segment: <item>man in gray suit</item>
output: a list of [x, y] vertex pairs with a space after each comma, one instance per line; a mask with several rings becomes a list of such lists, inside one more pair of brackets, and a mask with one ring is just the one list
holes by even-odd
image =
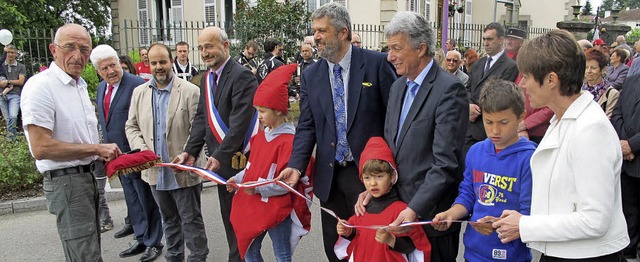
[[478, 106], [479, 96], [483, 83], [490, 78], [497, 78], [514, 82], [518, 75], [518, 71], [516, 63], [508, 57], [507, 53], [503, 50], [503, 45], [505, 38], [505, 28], [500, 24], [495, 22], [489, 24], [484, 28], [483, 35], [484, 47], [487, 55], [473, 64], [469, 78], [467, 89], [470, 95], [469, 108], [469, 128], [467, 132], [464, 151], [466, 153], [473, 144], [486, 138], [486, 134], [483, 126], [480, 107]]
[[[448, 73], [433, 61], [434, 52], [436, 48], [433, 29], [429, 26], [425, 18], [414, 12], [398, 12], [384, 31], [390, 51], [387, 58], [394, 65], [397, 73], [403, 76], [394, 82], [391, 88], [384, 128], [384, 137], [394, 154], [398, 169], [398, 187], [401, 199], [409, 205], [391, 225], [395, 225], [417, 219], [430, 220], [438, 213], [449, 208], [457, 195], [457, 187], [462, 178], [463, 166], [462, 149], [468, 122], [468, 107], [467, 92], [463, 84], [453, 75]], [[424, 226], [432, 246], [432, 254], [431, 261], [455, 261], [457, 255], [460, 225], [443, 232], [437, 232], [430, 226]]]
[[627, 224], [628, 234], [630, 239], [630, 243], [623, 251], [626, 258], [636, 258], [640, 252], [640, 195], [638, 190], [640, 186], [640, 114], [636, 113], [640, 111], [640, 75], [634, 75], [627, 78], [624, 84], [618, 101], [612, 114], [611, 121], [618, 134], [620, 140], [624, 160], [622, 168], [621, 181], [622, 202], [623, 210]]

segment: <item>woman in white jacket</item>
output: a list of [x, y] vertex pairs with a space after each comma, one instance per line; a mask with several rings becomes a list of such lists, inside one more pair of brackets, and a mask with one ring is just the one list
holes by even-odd
[[522, 74], [521, 87], [526, 88], [533, 107], [549, 107], [555, 113], [550, 126], [531, 159], [531, 168], [533, 181], [531, 215], [524, 216], [515, 211], [507, 210], [493, 225], [504, 244], [519, 238], [531, 248], [543, 253], [541, 261], [624, 261], [621, 251], [629, 242], [621, 203], [620, 180], [622, 157], [620, 143], [616, 133], [604, 112], [593, 99], [590, 93], [581, 91], [585, 69], [585, 56], [572, 35], [566, 31], [555, 30], [532, 40], [521, 48], [517, 60], [519, 69]]

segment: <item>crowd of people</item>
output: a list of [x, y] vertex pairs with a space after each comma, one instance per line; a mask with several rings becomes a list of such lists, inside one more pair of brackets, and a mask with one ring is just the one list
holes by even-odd
[[[202, 29], [197, 39], [197, 51], [207, 68], [198, 71], [188, 59], [189, 43], [177, 43], [174, 51], [161, 42], [139, 50], [141, 61], [136, 64], [107, 45], [92, 47], [90, 35], [81, 25], [69, 24], [59, 27], [49, 48], [54, 59], [49, 68], [25, 81], [24, 66], [15, 61], [16, 47], [7, 45], [0, 72], [0, 105], [10, 138], [16, 137], [17, 104], [22, 111], [22, 124], [37, 167], [44, 177], [43, 187], [50, 212], [56, 216], [56, 224], [67, 261], [101, 261], [100, 234], [114, 228], [102, 195], [106, 180], [97, 175], [106, 163], [138, 149], [153, 151], [162, 162], [204, 168], [227, 180], [216, 188], [229, 254], [210, 254], [201, 207], [202, 177], [192, 172], [162, 166], [119, 176], [128, 209], [124, 227], [113, 237], [135, 236], [136, 243], [119, 253], [123, 258], [142, 254], [139, 261], [153, 261], [163, 254], [166, 261], [206, 261], [208, 257], [231, 261], [264, 261], [261, 242], [268, 233], [272, 241], [276, 261], [291, 261], [298, 241], [310, 230], [309, 202], [293, 193], [319, 198], [320, 205], [334, 213], [321, 212], [323, 245], [327, 261], [456, 261], [462, 221], [469, 221], [463, 237], [466, 261], [532, 261], [532, 249], [542, 253], [541, 261], [621, 261], [638, 256], [640, 235], [640, 161], [634, 157], [640, 150], [639, 89], [640, 41], [631, 49], [621, 35], [611, 50], [601, 41], [576, 40], [568, 31], [554, 30], [528, 41], [526, 31], [491, 22], [483, 29], [483, 50], [460, 50], [454, 39], [448, 39], [444, 49], [436, 47], [434, 30], [421, 14], [399, 11], [385, 28], [386, 53], [361, 48], [362, 38], [351, 31], [350, 15], [342, 4], [328, 3], [311, 14], [313, 35], [304, 38], [294, 64], [282, 60], [283, 42], [266, 38], [262, 63], [253, 60], [260, 46], [254, 41], [247, 42], [241, 52], [232, 58], [226, 33], [216, 26]], [[90, 59], [101, 79], [94, 108], [81, 74]], [[291, 101], [300, 101], [300, 115], [296, 127], [287, 116]], [[236, 186], [274, 180], [287, 183], [291, 190], [275, 183], [256, 187]], [[405, 222], [428, 221], [419, 226], [405, 226]]]

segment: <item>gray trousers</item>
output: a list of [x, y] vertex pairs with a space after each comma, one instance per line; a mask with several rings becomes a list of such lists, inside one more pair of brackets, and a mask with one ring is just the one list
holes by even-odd
[[101, 255], [100, 236], [100, 227], [97, 214], [98, 198], [95, 179], [93, 175], [89, 173], [82, 173], [80, 174], [73, 174], [52, 178], [45, 175], [43, 182], [43, 189], [47, 202], [49, 212], [56, 215], [57, 227], [67, 262], [89, 262], [102, 261]]
[[113, 223], [112, 219], [110, 215], [110, 211], [106, 200], [105, 193], [105, 187], [108, 179], [106, 175], [106, 171], [105, 169], [104, 162], [100, 161], [95, 161], [95, 168], [94, 175], [96, 179], [97, 183], [97, 188], [99, 196], [99, 203], [98, 210], [99, 220], [101, 224]]
[[184, 261], [184, 245], [191, 251], [186, 261], [205, 261], [209, 252], [205, 228], [201, 211], [201, 198], [202, 184], [190, 187], [164, 191], [165, 190], [156, 190], [156, 186], [151, 186], [151, 190], [160, 210], [163, 220], [167, 251], [165, 255], [166, 261]]

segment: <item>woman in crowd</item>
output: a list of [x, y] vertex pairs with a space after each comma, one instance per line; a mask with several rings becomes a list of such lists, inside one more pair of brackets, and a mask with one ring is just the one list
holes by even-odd
[[620, 90], [627, 76], [627, 71], [628, 73], [629, 67], [624, 63], [629, 55], [627, 50], [621, 48], [617, 48], [612, 51], [610, 59], [610, 66], [606, 70], [607, 79], [612, 86], [617, 90]]
[[620, 180], [622, 157], [620, 142], [614, 129], [602, 110], [593, 100], [593, 96], [588, 92], [581, 92], [586, 62], [585, 55], [571, 34], [563, 30], [554, 30], [532, 40], [523, 46], [517, 57], [518, 67], [523, 77], [519, 85], [526, 88], [533, 107], [548, 106], [555, 114], [543, 139], [530, 159], [533, 183], [530, 215], [525, 216], [513, 210], [505, 210], [500, 219], [494, 222], [493, 226], [502, 242], [507, 243], [519, 238], [531, 248], [542, 252], [541, 261], [617, 261], [625, 261], [621, 251], [629, 242], [621, 203]]
[[[593, 95], [594, 99], [601, 107], [605, 112], [608, 118], [610, 118], [619, 96], [619, 92], [609, 84], [609, 82], [603, 78], [603, 69], [607, 64], [608, 60], [606, 56], [601, 50], [591, 48], [585, 52], [586, 60], [585, 80], [581, 90], [587, 91]], [[613, 56], [615, 55], [615, 51]]]
[[132, 61], [130, 57], [126, 55], [119, 57], [121, 66], [123, 70], [131, 74], [136, 75], [137, 75], [137, 73]]
[[474, 62], [475, 63], [479, 58], [479, 56], [477, 52], [472, 48], [468, 48], [464, 53], [464, 59], [465, 63], [463, 66], [463, 72], [464, 72], [469, 75], [470, 73], [471, 68]]

